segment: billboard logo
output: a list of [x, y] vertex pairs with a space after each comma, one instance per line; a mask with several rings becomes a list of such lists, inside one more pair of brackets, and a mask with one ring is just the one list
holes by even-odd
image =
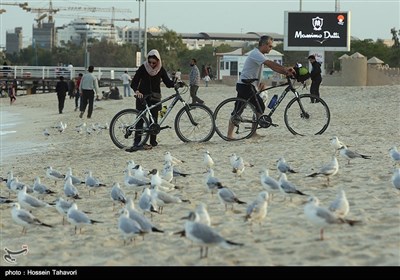
[[340, 14], [340, 15], [337, 16], [338, 23], [339, 25], [343, 25], [344, 23], [344, 16]]
[[312, 18], [312, 23], [314, 31], [318, 31], [322, 30], [323, 22], [323, 18], [321, 18], [317, 16], [316, 18]]

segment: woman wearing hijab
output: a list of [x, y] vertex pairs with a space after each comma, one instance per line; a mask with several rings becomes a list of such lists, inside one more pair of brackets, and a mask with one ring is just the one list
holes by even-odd
[[[162, 80], [165, 85], [169, 88], [174, 87], [174, 82], [169, 77], [166, 71], [162, 66], [161, 58], [159, 52], [154, 49], [148, 53], [146, 61], [139, 67], [134, 76], [131, 83], [131, 88], [133, 89], [136, 100], [136, 109], [141, 111], [146, 108], [142, 99], [146, 99], [147, 104], [150, 106], [157, 103], [158, 101], [150, 98], [155, 93], [161, 94], [160, 84]], [[139, 133], [135, 133], [134, 146], [126, 151], [132, 152], [141, 149], [149, 149], [158, 145], [156, 139], [157, 135], [150, 135], [150, 145], [145, 144], [143, 147], [138, 147], [141, 140], [141, 136]], [[152, 109], [151, 113], [155, 123], [157, 123], [158, 117], [158, 113], [161, 109], [161, 105]], [[143, 127], [143, 122], [139, 122], [137, 125], [138, 128]]]

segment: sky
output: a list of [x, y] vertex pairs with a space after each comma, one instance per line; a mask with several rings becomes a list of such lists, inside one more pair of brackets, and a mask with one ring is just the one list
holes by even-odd
[[[193, 0], [146, 0], [147, 12], [146, 20], [148, 27], [165, 25], [168, 29], [181, 33], [198, 33], [202, 32], [217, 33], [236, 33], [261, 32], [266, 34], [270, 32], [284, 34], [284, 11], [291, 11], [317, 11], [326, 12], [335, 11], [335, 2], [339, 3], [340, 11], [351, 11], [351, 24], [350, 31], [351, 35], [363, 39], [391, 39], [390, 28], [400, 29], [400, 0], [308, 0]], [[19, 6], [1, 5], [7, 3], [19, 3], [28, 2], [31, 8], [49, 8], [49, 0], [0, 0], [0, 9], [6, 9], [5, 13], [0, 14], [0, 47], [5, 47], [5, 37], [6, 31], [13, 31], [15, 27], [23, 27], [24, 48], [31, 43], [32, 33], [32, 27], [38, 14], [24, 11]], [[53, 0], [53, 8], [70, 7], [86, 7], [109, 8], [115, 7], [119, 12], [115, 13], [115, 19], [128, 18], [139, 18], [139, 0], [83, 0], [79, 1]], [[54, 15], [56, 26], [61, 26], [71, 21], [77, 16], [93, 16], [111, 19], [111, 12], [94, 13], [90, 12], [82, 13], [67, 11], [60, 11]], [[141, 1], [140, 20], [141, 28], [144, 27], [145, 11], [145, 4]], [[130, 25], [138, 27], [138, 22], [132, 23], [125, 21], [115, 21], [116, 25], [123, 26]]]

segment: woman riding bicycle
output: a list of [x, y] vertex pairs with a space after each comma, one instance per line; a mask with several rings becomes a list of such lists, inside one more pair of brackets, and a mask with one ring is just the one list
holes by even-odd
[[[273, 38], [269, 36], [265, 35], [260, 37], [258, 47], [253, 50], [245, 61], [243, 69], [240, 75], [239, 80], [236, 85], [237, 97], [247, 100], [256, 92], [256, 85], [260, 91], [266, 86], [262, 83], [256, 82], [250, 83], [246, 83], [245, 80], [252, 80], [256, 79], [260, 81], [260, 77], [263, 65], [265, 65], [276, 72], [287, 76], [291, 76], [295, 74], [295, 70], [291, 67], [285, 67], [273, 61], [267, 59], [264, 54], [269, 53], [273, 46]], [[230, 139], [235, 139], [233, 133], [235, 125], [230, 121], [229, 121], [227, 137]], [[257, 111], [257, 117], [261, 116], [265, 110], [265, 106], [261, 98], [257, 94], [257, 97], [261, 106], [262, 112]], [[257, 109], [257, 107], [255, 98], [249, 101], [254, 104]]]
[[[136, 109], [141, 111], [146, 108], [144, 101], [144, 98], [150, 107], [151, 106], [161, 100], [161, 89], [160, 87], [161, 79], [168, 88], [172, 88], [175, 84], [169, 77], [165, 69], [163, 68], [160, 55], [157, 50], [153, 49], [147, 55], [147, 60], [139, 67], [134, 76], [131, 83], [131, 88], [133, 89], [136, 100]], [[144, 144], [143, 146], [139, 146], [141, 139], [141, 134], [135, 131], [135, 135], [133, 147], [125, 150], [131, 152], [142, 149], [149, 149], [158, 145], [156, 139], [156, 135], [150, 135], [150, 145]], [[158, 113], [161, 109], [161, 105], [150, 110], [155, 123], [157, 123], [158, 117]], [[139, 121], [136, 126], [138, 128], [143, 128], [143, 121]]]

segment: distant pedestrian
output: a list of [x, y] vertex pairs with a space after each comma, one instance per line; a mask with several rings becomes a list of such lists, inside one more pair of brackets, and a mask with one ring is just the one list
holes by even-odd
[[190, 93], [192, 100], [192, 104], [197, 103], [203, 104], [204, 102], [203, 100], [198, 97], [197, 96], [197, 92], [199, 87], [200, 81], [200, 72], [196, 64], [197, 63], [196, 59], [193, 58], [190, 63], [191, 69], [189, 76], [190, 92]]
[[64, 106], [66, 95], [66, 94], [68, 91], [68, 86], [67, 82], [64, 81], [64, 77], [60, 75], [59, 80], [56, 85], [56, 91], [58, 99], [58, 104], [59, 114], [63, 114], [62, 113]]
[[17, 82], [15, 79], [13, 82], [9, 84], [8, 90], [8, 94], [10, 98], [10, 105], [11, 105], [16, 101], [17, 89]]
[[211, 80], [209, 75], [206, 75], [203, 79], [205, 82], [206, 87], [208, 87], [208, 84], [210, 80]]
[[94, 68], [92, 65], [88, 67], [88, 73], [84, 74], [82, 78], [80, 85], [81, 100], [80, 105], [80, 113], [79, 117], [82, 118], [88, 105], [88, 109], [87, 118], [91, 118], [93, 110], [95, 92], [98, 98], [99, 90], [97, 77], [93, 74]]
[[73, 79], [69, 79], [71, 80], [68, 80], [68, 95], [70, 99], [74, 98], [75, 94], [75, 81]]
[[75, 97], [75, 110], [73, 111], [77, 111], [78, 110], [79, 100], [81, 94], [80, 89], [80, 85], [83, 75], [84, 74], [80, 73], [78, 75], [78, 79], [77, 77], [76, 81], [75, 90], [76, 88]]
[[[310, 76], [312, 81], [310, 89], [310, 94], [320, 97], [319, 88], [322, 81], [321, 70], [321, 65], [320, 63], [316, 61], [316, 59], [314, 55], [309, 55], [308, 59], [312, 66], [312, 71], [311, 69]], [[315, 103], [319, 102], [317, 99], [311, 98], [311, 103]]]
[[121, 79], [123, 83], [124, 93], [124, 97], [128, 97], [127, 96], [131, 97], [131, 93], [130, 82], [132, 79], [130, 75], [129, 75], [127, 71], [125, 71], [123, 75], [122, 73], [120, 80]]
[[177, 81], [181, 81], [181, 74], [182, 74], [179, 68], [175, 73], [173, 81], [175, 82], [173, 83], [179, 82]]

